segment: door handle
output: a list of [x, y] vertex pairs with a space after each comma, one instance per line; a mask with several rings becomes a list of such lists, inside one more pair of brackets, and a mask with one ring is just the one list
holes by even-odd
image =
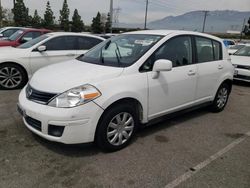
[[192, 76], [196, 74], [195, 70], [189, 70], [188, 73], [189, 76]]
[[75, 54], [67, 54], [66, 56], [70, 57], [75, 56]]
[[223, 69], [223, 65], [218, 65], [218, 69]]

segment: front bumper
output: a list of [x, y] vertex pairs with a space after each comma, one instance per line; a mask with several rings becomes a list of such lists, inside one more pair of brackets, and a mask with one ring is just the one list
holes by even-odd
[[243, 81], [250, 82], [250, 70], [246, 69], [235, 68], [234, 80], [239, 80]]
[[[74, 108], [58, 108], [52, 107], [45, 105], [40, 104], [30, 101], [26, 98], [25, 89], [23, 89], [19, 96], [19, 102], [18, 106], [19, 110], [23, 113], [23, 120], [27, 128], [34, 133], [48, 140], [68, 144], [73, 144], [93, 142], [95, 135], [95, 131], [99, 120], [104, 110], [93, 102], [88, 103]], [[64, 127], [62, 135], [60, 137], [56, 136], [51, 136], [49, 133], [49, 125], [60, 126]], [[40, 123], [40, 131], [39, 128], [39, 121]]]

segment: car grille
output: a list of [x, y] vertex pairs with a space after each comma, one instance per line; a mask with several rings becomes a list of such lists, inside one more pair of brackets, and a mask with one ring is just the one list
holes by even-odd
[[30, 126], [39, 131], [41, 131], [41, 122], [28, 116], [26, 116], [25, 119], [26, 123]]
[[37, 90], [33, 88], [29, 85], [28, 85], [26, 89], [26, 95], [27, 99], [28, 99], [35, 102], [42, 104], [48, 104], [50, 100], [56, 96], [58, 94], [52, 93], [48, 93], [40, 91]]
[[237, 64], [236, 68], [241, 69], [245, 69], [250, 70], [250, 66], [238, 65]]
[[237, 75], [233, 77], [237, 79], [238, 78], [239, 79], [250, 80], [250, 76], [238, 75]]

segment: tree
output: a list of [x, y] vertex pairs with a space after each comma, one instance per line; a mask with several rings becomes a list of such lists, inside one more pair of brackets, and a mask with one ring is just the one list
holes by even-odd
[[36, 28], [40, 28], [42, 24], [42, 20], [40, 16], [39, 17], [38, 12], [39, 11], [35, 10], [34, 15], [32, 19], [32, 26]]
[[64, 0], [63, 6], [61, 11], [60, 9], [60, 16], [59, 21], [60, 23], [61, 29], [65, 31], [69, 31], [69, 18], [70, 12], [67, 2], [67, 0]]
[[100, 12], [98, 12], [96, 17], [93, 18], [91, 28], [93, 33], [102, 33], [101, 17], [101, 16]]
[[84, 29], [84, 24], [82, 20], [80, 15], [79, 14], [77, 9], [75, 9], [74, 12], [72, 19], [72, 31], [75, 32], [82, 32]]
[[12, 11], [14, 15], [14, 21], [16, 26], [25, 26], [29, 25], [29, 9], [27, 8], [26, 7], [23, 1], [24, 0], [16, 0], [16, 2], [14, 8], [13, 7]]
[[105, 26], [105, 31], [106, 33], [110, 33], [111, 31], [111, 20], [110, 13], [108, 13], [107, 16], [107, 18]]
[[55, 20], [54, 14], [51, 8], [50, 3], [48, 0], [46, 7], [46, 10], [44, 16], [43, 25], [44, 27], [49, 29], [53, 29], [54, 25], [54, 18]]

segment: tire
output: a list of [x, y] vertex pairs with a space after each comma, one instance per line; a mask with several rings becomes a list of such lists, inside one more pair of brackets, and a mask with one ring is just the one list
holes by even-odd
[[16, 64], [10, 63], [3, 63], [5, 64], [0, 64], [0, 89], [7, 90], [9, 90], [20, 89], [24, 87], [28, 80], [27, 74], [23, 68]]
[[[99, 123], [96, 131], [96, 135], [95, 139], [96, 143], [101, 149], [105, 151], [112, 152], [117, 151], [125, 147], [129, 144], [135, 133], [138, 126], [138, 117], [135, 108], [133, 108], [133, 105], [125, 104], [119, 104], [110, 108], [105, 112], [104, 113]], [[120, 120], [119, 122], [119, 118], [120, 116]]]
[[219, 87], [219, 88], [217, 92], [214, 100], [211, 106], [211, 111], [216, 113], [219, 112], [223, 111], [226, 106], [226, 104], [227, 104], [230, 93], [230, 88], [228, 84], [224, 83]]

